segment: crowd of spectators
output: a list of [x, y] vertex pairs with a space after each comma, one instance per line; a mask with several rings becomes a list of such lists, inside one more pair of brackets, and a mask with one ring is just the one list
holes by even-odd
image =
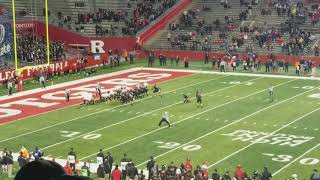
[[[131, 158], [124, 154], [119, 163], [121, 164], [121, 169], [118, 165], [109, 151], [106, 155], [101, 149], [96, 157], [99, 165], [95, 173], [101, 179], [111, 179], [115, 180], [128, 179], [134, 179], [143, 180], [147, 178], [155, 180], [210, 180], [208, 179], [217, 180], [230, 180], [234, 179], [241, 180], [272, 180], [272, 174], [266, 166], [261, 171], [257, 170], [253, 170], [252, 173], [247, 172], [244, 167], [239, 164], [235, 167], [234, 171], [230, 171], [220, 172], [216, 169], [209, 173], [208, 163], [204, 162], [195, 166], [192, 162], [190, 158], [188, 158], [180, 164], [175, 164], [173, 161], [167, 165], [161, 165], [151, 156], [146, 165], [146, 172], [138, 170]], [[89, 177], [91, 176], [90, 167], [85, 161], [79, 170], [76, 166], [77, 154], [73, 148], [71, 148], [67, 155], [69, 159], [61, 170], [63, 170], [65, 175], [70, 176], [78, 176]], [[26, 171], [29, 167], [30, 162], [34, 164], [37, 163], [44, 164], [43, 160], [44, 152], [36, 147], [31, 153], [23, 146], [17, 159], [20, 171]], [[0, 162], [2, 169], [2, 171], [10, 177], [14, 176], [12, 173], [14, 161], [12, 152], [4, 148], [0, 157]], [[316, 168], [314, 169], [310, 176], [310, 180], [319, 180], [320, 175]], [[298, 180], [299, 178], [297, 174], [293, 174], [292, 176], [287, 178], [287, 180]], [[19, 171], [16, 178], [22, 175]], [[24, 172], [26, 176], [31, 176], [26, 172]], [[33, 173], [32, 177], [36, 178], [34, 175], [39, 173]], [[53, 163], [55, 160], [53, 157]]]
[[[84, 24], [96, 24], [95, 28], [97, 36], [112, 35], [122, 34], [127, 35], [135, 35], [139, 31], [163, 14], [167, 10], [176, 4], [177, 0], [138, 0], [136, 6], [130, 5], [132, 4], [128, 0], [127, 9], [112, 10], [113, 9], [99, 8], [96, 12], [80, 13], [78, 14], [77, 19], [72, 20], [71, 16], [64, 16], [60, 10], [58, 13], [58, 20], [60, 21], [59, 26], [62, 27], [66, 24], [68, 24], [73, 21], [75, 22], [75, 27], [76, 31], [84, 31]], [[104, 27], [100, 24], [105, 21], [112, 23], [110, 28]], [[125, 23], [124, 25], [120, 25], [119, 22]]]
[[[252, 13], [253, 6], [257, 5], [257, 1], [248, 1], [242, 0], [240, 3], [239, 19], [234, 18], [234, 13], [238, 13], [233, 11], [231, 15], [225, 15], [223, 19], [218, 18], [212, 21], [205, 18], [201, 18], [201, 13], [204, 12], [211, 11], [211, 7], [204, 6], [200, 9], [191, 9], [184, 11], [178, 22], [171, 23], [169, 26], [167, 36], [168, 42], [170, 42], [172, 48], [184, 50], [191, 49], [189, 50], [193, 50], [212, 51], [212, 44], [220, 44], [220, 46], [227, 50], [235, 50], [245, 42], [243, 38], [247, 38], [242, 35], [238, 37], [231, 35], [235, 30], [237, 26], [238, 21], [246, 20]], [[232, 8], [232, 5], [230, 1], [222, 0], [220, 2], [221, 8], [228, 10]], [[218, 37], [215, 37], [214, 31], [218, 32]]]
[[[25, 65], [44, 64], [47, 62], [46, 53], [47, 51], [45, 38], [43, 37], [38, 37], [34, 35], [27, 33], [26, 34], [20, 35], [18, 36], [17, 41], [17, 54], [19, 61]], [[64, 49], [64, 44], [61, 40], [56, 42], [50, 42], [50, 58], [52, 61], [59, 60], [64, 60], [66, 59], [66, 55]]]
[[[313, 5], [312, 8], [312, 12], [306, 7], [305, 7], [303, 2], [295, 2], [287, 0], [279, 0], [275, 1], [267, 1], [270, 3], [261, 10], [261, 15], [271, 15], [273, 8], [276, 9], [278, 16], [283, 16], [287, 19], [278, 27], [267, 27], [268, 23], [253, 25], [241, 25], [239, 34], [233, 33], [236, 28], [236, 20], [226, 14], [224, 21], [220, 19], [217, 19], [212, 22], [207, 21], [205, 18], [201, 18], [201, 11], [211, 11], [210, 7], [203, 7], [200, 11], [199, 9], [184, 11], [178, 22], [171, 23], [168, 29], [167, 36], [168, 42], [170, 42], [171, 48], [183, 50], [193, 50], [212, 51], [212, 45], [219, 44], [221, 49], [223, 49], [228, 52], [237, 52], [240, 47], [244, 45], [250, 40], [259, 47], [266, 50], [270, 53], [273, 53], [275, 49], [282, 49], [282, 52], [288, 55], [302, 55], [306, 53], [314, 52], [314, 55], [319, 55], [319, 49], [318, 45], [313, 45], [313, 42], [316, 42], [316, 36], [309, 31], [300, 26], [305, 23], [308, 17], [320, 17], [320, 7]], [[242, 21], [247, 19], [252, 13], [253, 6], [258, 5], [257, 1], [248, 2], [244, 1], [240, 1], [240, 5], [239, 20]], [[230, 1], [221, 0], [221, 4], [225, 9], [232, 8]], [[288, 39], [283, 35], [287, 33], [289, 35]], [[218, 37], [216, 37], [217, 33], [213, 31], [218, 31]]]

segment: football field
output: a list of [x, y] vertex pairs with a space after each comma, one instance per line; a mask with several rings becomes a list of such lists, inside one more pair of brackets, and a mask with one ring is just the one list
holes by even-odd
[[[294, 174], [298, 174], [301, 179], [308, 179], [313, 169], [320, 167], [320, 81], [316, 80], [291, 77], [282, 78], [264, 75], [229, 74], [209, 73], [157, 70], [158, 74], [170, 73], [173, 77], [164, 75], [160, 77], [150, 76], [146, 79], [150, 82], [149, 89], [156, 83], [161, 87], [161, 94], [153, 94], [149, 91], [149, 96], [137, 100], [131, 105], [122, 105], [117, 101], [107, 103], [103, 102], [92, 105], [78, 105], [82, 101], [74, 99], [68, 107], [63, 103], [64, 97], [60, 94], [60, 104], [47, 98], [46, 104], [58, 105], [49, 112], [49, 108], [42, 111], [32, 106], [22, 111], [22, 117], [5, 119], [3, 124], [0, 124], [0, 149], [7, 148], [17, 153], [23, 145], [31, 151], [36, 147], [42, 149], [47, 157], [54, 157], [58, 159], [66, 159], [71, 146], [74, 148], [80, 161], [96, 160], [96, 156], [100, 148], [112, 154], [118, 165], [125, 152], [139, 169], [145, 169], [149, 156], [154, 156], [159, 166], [169, 164], [172, 160], [177, 167], [189, 156], [194, 166], [207, 162], [210, 174], [216, 169], [222, 174], [228, 169], [231, 173], [239, 163], [250, 176], [254, 170], [261, 171], [266, 165], [273, 174], [275, 180], [282, 180]], [[173, 127], [169, 128], [165, 126], [158, 127], [158, 123], [165, 111], [169, 112]], [[198, 89], [203, 93], [203, 109], [196, 106], [195, 94]], [[271, 83], [274, 87], [274, 102], [270, 101], [267, 89]], [[187, 94], [191, 99], [190, 103], [184, 104], [182, 94]], [[136, 81], [126, 81], [126, 85], [134, 86]], [[153, 70], [139, 72], [141, 76], [153, 71]], [[114, 76], [110, 76], [103, 80], [110, 82]], [[128, 77], [139, 77], [135, 74], [129, 74]], [[4, 105], [0, 102], [0, 107], [10, 107]], [[48, 97], [40, 93], [40, 97]]]

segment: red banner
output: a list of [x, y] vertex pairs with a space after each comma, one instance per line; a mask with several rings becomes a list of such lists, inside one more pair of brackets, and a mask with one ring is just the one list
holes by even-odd
[[[96, 61], [94, 56], [91, 56], [87, 57], [87, 62], [85, 63], [79, 63], [77, 62], [79, 58], [74, 58], [67, 61], [59, 61], [50, 63], [50, 65], [37, 68], [23, 70], [22, 72], [21, 79], [22, 80], [30, 79], [40, 74], [40, 71], [45, 71], [52, 74], [57, 73], [62, 73], [66, 71], [73, 71], [77, 69], [77, 68], [88, 67], [92, 67], [101, 65], [103, 62], [108, 63], [108, 61], [107, 54], [101, 54], [98, 60], [96, 57]], [[9, 71], [4, 71], [0, 73], [0, 82], [2, 82], [7, 79], [11, 79], [15, 77], [16, 75], [17, 74], [15, 70], [11, 70]]]

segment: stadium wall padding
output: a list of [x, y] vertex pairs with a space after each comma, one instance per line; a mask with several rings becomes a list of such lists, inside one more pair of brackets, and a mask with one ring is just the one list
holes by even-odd
[[[201, 51], [182, 51], [176, 50], [172, 51], [166, 50], [154, 50], [156, 57], [159, 57], [160, 53], [168, 57], [177, 56], [179, 56], [181, 61], [185, 57], [189, 58], [191, 60], [204, 60], [205, 54], [205, 52]], [[291, 65], [295, 65], [294, 64], [302, 59], [308, 60], [312, 60], [313, 61], [318, 65], [320, 64], [320, 56], [291, 56], [279, 54], [276, 54], [274, 59], [288, 61]], [[219, 58], [223, 57], [227, 54], [226, 53], [220, 52], [211, 52], [209, 53], [210, 59], [216, 58], [215, 57]], [[258, 60], [259, 60], [264, 63], [265, 61], [269, 59], [270, 55], [268, 54], [258, 54], [257, 56]], [[148, 51], [140, 51], [137, 53], [139, 58], [144, 58], [148, 57]], [[240, 59], [245, 59], [247, 54], [243, 53], [235, 53], [231, 55], [238, 55], [242, 58]]]

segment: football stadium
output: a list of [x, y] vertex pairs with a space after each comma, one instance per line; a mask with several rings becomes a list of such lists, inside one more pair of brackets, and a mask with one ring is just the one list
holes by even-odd
[[320, 22], [320, 0], [0, 0], [0, 7], [0, 118], [0, 180], [93, 180], [97, 179], [124, 180], [298, 180], [320, 180]]

